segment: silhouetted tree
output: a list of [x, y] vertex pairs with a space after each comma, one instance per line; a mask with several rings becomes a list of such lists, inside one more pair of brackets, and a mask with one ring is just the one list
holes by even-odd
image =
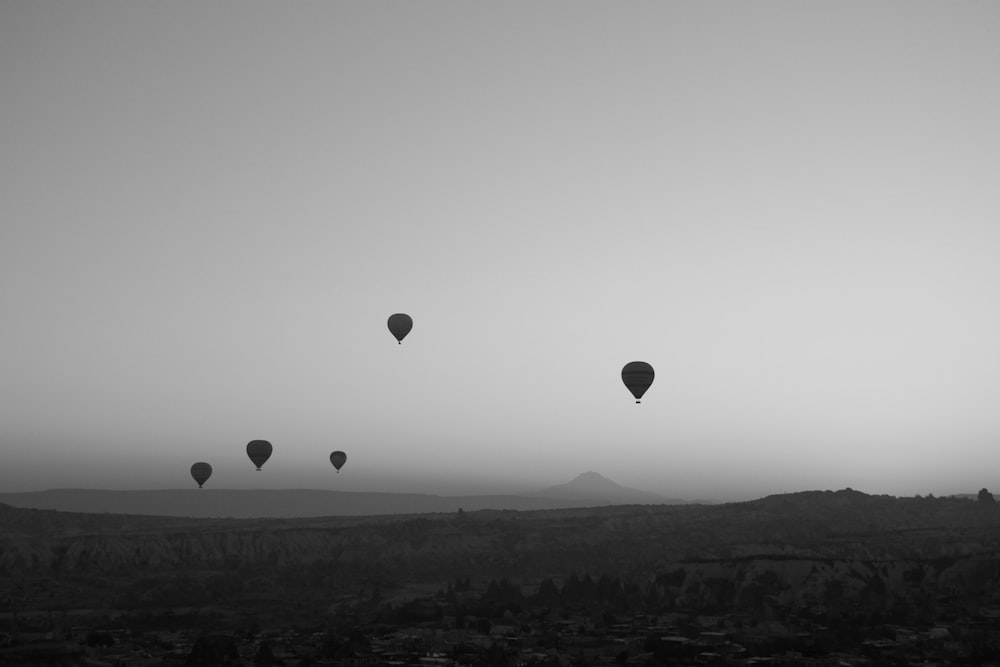
[[488, 602], [496, 604], [514, 604], [522, 601], [522, 596], [520, 588], [505, 578], [503, 578], [498, 582], [494, 579], [489, 582], [484, 598]]
[[602, 573], [596, 585], [598, 598], [603, 601], [610, 602], [618, 602], [622, 594], [622, 588], [620, 580], [612, 577], [606, 573]]
[[99, 654], [103, 656], [104, 649], [112, 646], [116, 643], [113, 637], [110, 633], [102, 632], [89, 632], [86, 637], [87, 645], [93, 648], [98, 648]]
[[480, 664], [489, 667], [507, 667], [513, 664], [504, 647], [496, 643], [491, 643], [482, 657]]
[[233, 638], [228, 636], [215, 635], [198, 637], [185, 663], [185, 667], [219, 667], [225, 665], [243, 665], [242, 661]]
[[986, 504], [996, 503], [993, 496], [986, 488], [982, 488], [978, 493], [978, 502]]
[[582, 586], [581, 581], [576, 572], [572, 572], [563, 584], [560, 594], [563, 601], [570, 602], [574, 602], [580, 600], [582, 596]]
[[255, 656], [254, 661], [255, 667], [270, 667], [277, 664], [274, 657], [273, 652], [269, 643], [265, 641], [261, 643]]
[[536, 595], [536, 600], [541, 603], [546, 604], [556, 601], [559, 597], [559, 589], [551, 578], [546, 578], [540, 583], [538, 591]]

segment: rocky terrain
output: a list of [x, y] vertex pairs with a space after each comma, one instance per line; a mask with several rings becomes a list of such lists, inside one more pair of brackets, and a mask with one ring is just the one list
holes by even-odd
[[692, 603], [715, 596], [719, 604], [770, 595], [803, 603], [820, 603], [832, 595], [844, 598], [923, 592], [964, 594], [995, 590], [1000, 572], [1000, 512], [995, 505], [960, 499], [892, 498], [846, 490], [835, 492], [807, 492], [715, 506], [619, 506], [527, 512], [485, 511], [355, 518], [347, 517], [275, 520], [202, 520], [122, 515], [94, 515], [0, 507], [0, 574], [6, 579], [39, 576], [85, 581], [113, 577], [126, 587], [142, 578], [167, 579], [181, 575], [202, 578], [233, 572], [249, 577], [295, 580], [302, 584], [377, 582], [385, 589], [414, 582], [444, 583], [458, 575], [482, 579], [505, 577], [526, 582], [578, 572], [608, 573], [642, 582], [669, 582], [671, 574], [684, 570], [683, 583], [661, 586], [663, 595]]
[[100, 654], [102, 641], [113, 635], [116, 647], [163, 658], [154, 664], [213, 664], [214, 658], [188, 663], [198, 651], [196, 639], [212, 628], [252, 653], [260, 650], [260, 632], [285, 633], [304, 666], [312, 657], [340, 655], [345, 634], [367, 637], [353, 655], [363, 665], [380, 637], [392, 635], [414, 665], [425, 656], [403, 640], [418, 630], [456, 657], [470, 637], [483, 643], [478, 657], [460, 664], [522, 664], [510, 651], [570, 651], [599, 642], [615, 657], [626, 640], [641, 664], [662, 664], [680, 646], [694, 665], [722, 634], [740, 641], [727, 644], [732, 665], [779, 654], [799, 665], [804, 651], [815, 659], [846, 650], [869, 661], [846, 664], [884, 664], [890, 652], [898, 665], [929, 659], [940, 664], [970, 664], [1000, 653], [1000, 510], [992, 499], [871, 496], [847, 489], [778, 495], [749, 502], [718, 505], [627, 505], [536, 511], [488, 510], [408, 515], [279, 519], [193, 519], [0, 507], [0, 660], [24, 660], [31, 651], [57, 651], [64, 663], [83, 649], [68, 639], [77, 627], [89, 628], [86, 650]]

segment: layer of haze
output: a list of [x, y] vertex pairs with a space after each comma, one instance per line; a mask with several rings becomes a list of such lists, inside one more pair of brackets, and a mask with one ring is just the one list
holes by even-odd
[[[12, 491], [65, 487], [128, 488], [194, 487], [187, 470], [198, 459], [214, 465], [211, 488], [305, 488], [452, 493], [524, 490], [564, 482], [586, 469], [670, 497], [735, 499], [818, 487], [898, 494], [968, 492], [1000, 485], [1000, 123], [1000, 4], [985, 2], [382, 2], [5, 2], [0, 5], [0, 489]], [[658, 376], [640, 406], [621, 385], [620, 369], [632, 359], [651, 362]], [[244, 444], [255, 437], [273, 441], [276, 454], [259, 474], [245, 457]], [[416, 327], [400, 346], [385, 328], [393, 312], [411, 313]], [[348, 463], [337, 476], [327, 458], [333, 448], [347, 451]]]

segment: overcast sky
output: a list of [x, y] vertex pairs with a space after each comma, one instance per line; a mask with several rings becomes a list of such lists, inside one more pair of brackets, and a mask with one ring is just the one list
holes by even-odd
[[[62, 487], [187, 488], [193, 461], [213, 464], [212, 488], [304, 488], [451, 493], [524, 490], [560, 483], [591, 469], [624, 484], [676, 497], [732, 499], [817, 488], [911, 495], [1000, 487], [1000, 4], [992, 2], [359, 2], [0, 2], [0, 489], [14, 491]], [[639, 406], [621, 383], [621, 366], [634, 359], [652, 363], [657, 378]], [[276, 452], [259, 473], [245, 456], [247, 440], [270, 439]], [[400, 346], [386, 329], [387, 317], [408, 312], [416, 324]], [[349, 455], [339, 476], [327, 460], [334, 448]]]

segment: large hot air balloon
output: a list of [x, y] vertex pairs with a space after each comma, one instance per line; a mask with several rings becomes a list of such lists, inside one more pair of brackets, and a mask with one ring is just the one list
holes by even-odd
[[258, 472], [263, 464], [268, 460], [272, 453], [273, 449], [271, 443], [265, 440], [254, 440], [249, 442], [246, 448], [247, 454], [251, 460], [256, 465]]
[[192, 465], [190, 472], [192, 476], [199, 486], [199, 489], [208, 480], [212, 473], [212, 468], [210, 464], [203, 462], [197, 462]]
[[636, 399], [636, 404], [640, 403], [640, 399], [653, 382], [654, 376], [654, 371], [651, 365], [642, 361], [634, 361], [626, 364], [623, 368], [621, 373], [623, 382]]
[[335, 451], [330, 454], [330, 460], [333, 465], [336, 469], [338, 473], [346, 461], [346, 454], [342, 451]]
[[388, 327], [390, 331], [400, 344], [403, 338], [411, 331], [413, 324], [412, 318], [408, 314], [397, 313], [392, 315], [388, 318]]

